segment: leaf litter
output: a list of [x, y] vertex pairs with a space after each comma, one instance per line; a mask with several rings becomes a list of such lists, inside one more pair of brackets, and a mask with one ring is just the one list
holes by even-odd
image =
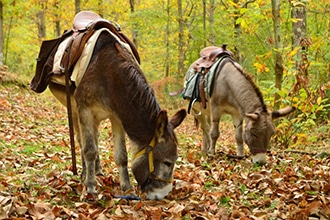
[[[131, 180], [136, 188], [125, 194], [120, 191], [118, 172], [114, 163], [112, 152], [113, 147], [112, 140], [111, 125], [108, 121], [102, 124], [101, 132], [100, 149], [105, 176], [97, 178], [99, 194], [97, 198], [89, 198], [79, 176], [74, 176], [71, 171], [71, 160], [66, 113], [65, 109], [49, 93], [39, 94], [15, 86], [7, 87], [1, 86], [0, 105], [0, 219], [158, 219], [240, 219], [244, 220], [255, 219], [330, 219], [330, 167], [329, 152], [323, 157], [316, 157], [310, 154], [298, 154], [274, 148], [267, 156], [268, 164], [260, 167], [252, 164], [250, 158], [228, 158], [226, 154], [235, 154], [234, 137], [230, 122], [225, 121], [221, 125], [221, 135], [218, 141], [217, 151], [220, 152], [210, 159], [201, 153], [201, 131], [193, 128], [193, 121], [190, 115], [176, 131], [179, 141], [179, 155], [174, 174], [174, 186], [172, 192], [162, 201], [145, 200], [131, 175]], [[140, 196], [142, 200], [127, 200], [132, 193]], [[81, 172], [79, 147], [77, 151], [78, 169]]]

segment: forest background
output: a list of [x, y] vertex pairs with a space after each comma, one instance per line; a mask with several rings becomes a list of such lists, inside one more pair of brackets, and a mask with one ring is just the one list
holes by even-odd
[[[313, 1], [301, 0], [232, 0], [147, 0], [143, 1], [87, 0], [64, 1], [56, 0], [0, 0], [0, 219], [54, 219], [58, 218], [101, 219], [203, 219], [291, 219], [329, 219], [330, 215], [330, 122], [330, 81], [330, 2], [326, 0]], [[138, 48], [142, 61], [141, 65], [161, 105], [171, 113], [180, 108], [186, 108], [188, 103], [179, 96], [171, 97], [169, 93], [182, 88], [184, 76], [191, 63], [199, 57], [200, 50], [206, 46], [228, 44], [227, 48], [233, 52], [236, 59], [254, 79], [262, 92], [266, 103], [271, 109], [291, 105], [298, 107], [295, 112], [277, 122], [276, 134], [272, 141], [272, 148], [267, 154], [268, 165], [255, 167], [248, 156], [240, 160], [227, 158], [227, 153], [235, 155], [236, 149], [231, 121], [226, 118], [221, 122], [221, 134], [217, 146], [217, 153], [213, 161], [201, 153], [201, 131], [193, 128], [193, 118], [190, 114], [177, 130], [179, 156], [174, 177], [174, 189], [165, 201], [129, 201], [113, 198], [121, 193], [112, 153], [111, 126], [108, 121], [101, 125], [100, 150], [105, 176], [98, 178], [101, 200], [91, 204], [84, 196], [82, 184], [78, 176], [72, 175], [67, 119], [65, 108], [48, 92], [37, 94], [30, 90], [28, 85], [35, 73], [36, 60], [42, 41], [56, 38], [71, 27], [75, 14], [83, 10], [92, 10], [104, 18], [119, 23], [124, 33], [131, 38]]]
[[[287, 147], [292, 139], [299, 144], [312, 141], [317, 141], [317, 137], [305, 135], [318, 123], [325, 125], [329, 124], [330, 54], [330, 2], [326, 0], [313, 1], [303, 0], [273, 1], [259, 0], [211, 0], [143, 1], [77, 0], [68, 2], [56, 0], [32, 0], [28, 1], [0, 0], [0, 63], [9, 67], [10, 72], [17, 74], [28, 82], [33, 77], [39, 49], [42, 41], [59, 37], [64, 31], [71, 28], [74, 14], [82, 10], [90, 10], [99, 14], [104, 18], [119, 23], [123, 32], [131, 38], [137, 47], [142, 61], [141, 65], [148, 79], [152, 84], [162, 104], [176, 108], [181, 99], [168, 96], [169, 92], [181, 89], [184, 76], [191, 63], [199, 57], [199, 52], [204, 46], [228, 44], [227, 48], [235, 54], [235, 59], [252, 75], [262, 91], [267, 104], [274, 109], [289, 104], [296, 106], [299, 110], [294, 120], [290, 123], [282, 122], [280, 135], [286, 134], [285, 138], [279, 141]], [[292, 123], [297, 126], [292, 130]]]

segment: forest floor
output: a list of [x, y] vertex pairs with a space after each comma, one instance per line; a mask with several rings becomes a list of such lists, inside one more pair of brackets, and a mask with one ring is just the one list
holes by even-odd
[[[48, 91], [41, 94], [34, 93], [23, 83], [3, 83], [0, 87], [0, 219], [243, 219], [330, 219], [330, 137], [325, 133], [317, 148], [309, 149], [305, 146], [298, 146], [296, 150], [274, 149], [267, 155], [267, 165], [263, 166], [252, 165], [250, 156], [240, 159], [227, 158], [227, 153], [235, 154], [234, 136], [230, 120], [224, 120], [221, 124], [221, 136], [218, 141], [217, 154], [212, 158], [206, 157], [201, 151], [201, 131], [194, 128], [192, 116], [188, 115], [184, 122], [176, 131], [179, 142], [179, 157], [176, 164], [173, 191], [162, 201], [140, 200], [130, 200], [115, 198], [116, 195], [123, 195], [119, 186], [118, 172], [114, 163], [111, 125], [108, 120], [101, 124], [100, 151], [105, 177], [98, 177], [98, 200], [91, 201], [86, 197], [80, 177], [72, 174], [69, 134], [67, 123], [66, 111]], [[77, 156], [78, 172], [81, 172], [79, 148], [77, 146]], [[141, 194], [132, 175], [131, 180], [137, 194]], [[247, 146], [244, 153], [249, 154]]]

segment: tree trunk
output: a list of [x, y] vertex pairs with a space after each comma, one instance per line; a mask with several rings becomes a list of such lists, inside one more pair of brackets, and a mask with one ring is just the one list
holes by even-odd
[[178, 10], [178, 21], [179, 25], [178, 30], [178, 53], [179, 57], [178, 62], [178, 76], [182, 76], [183, 75], [184, 63], [184, 40], [184, 24], [183, 19], [182, 4], [182, 0], [177, 0]]
[[203, 0], [203, 38], [204, 46], [205, 48], [207, 43], [206, 32], [207, 32], [206, 29], [206, 0]]
[[298, 82], [297, 83], [305, 88], [306, 92], [309, 93], [308, 88], [308, 69], [309, 65], [308, 56], [308, 48], [311, 44], [310, 38], [306, 38], [306, 8], [305, 4], [301, 1], [290, 1], [292, 9], [291, 12], [292, 23], [293, 39], [292, 43], [293, 49], [299, 46], [299, 50], [297, 52], [297, 59], [295, 64], [297, 77]]
[[[240, 42], [241, 28], [241, 27], [240, 23], [237, 23], [237, 19], [240, 18], [240, 13], [238, 9], [234, 11], [234, 36], [235, 42]], [[234, 57], [237, 62], [240, 63], [241, 63], [241, 59], [240, 48], [238, 44], [235, 44], [233, 54], [234, 52]], [[239, 3], [239, 0], [234, 0], [234, 3], [237, 4]]]
[[[274, 27], [275, 51], [275, 85], [277, 89], [281, 90], [282, 85], [283, 73], [283, 64], [282, 51], [281, 53], [282, 47], [280, 29], [280, 1], [282, 0], [272, 0], [272, 5], [273, 23]], [[281, 106], [279, 101], [281, 97], [276, 92], [274, 95], [274, 108], [277, 109]]]
[[80, 10], [80, 0], [75, 0], [75, 13], [76, 15], [79, 11], [80, 13], [81, 8]]
[[[138, 49], [139, 44], [138, 43], [138, 26], [135, 19], [133, 20], [132, 29], [132, 40], [136, 48]], [[134, 0], [130, 0], [130, 11], [132, 15], [135, 11], [135, 2]]]
[[37, 16], [36, 14], [37, 20], [38, 32], [38, 36], [39, 40], [44, 40], [42, 39], [46, 38], [46, 32], [45, 15], [45, 3], [43, 1], [39, 0], [38, 2], [41, 7], [41, 10], [37, 12]]
[[57, 37], [61, 35], [62, 34], [61, 31], [60, 21], [60, 19], [61, 21], [60, 16], [58, 12], [59, 12], [58, 8], [59, 10], [59, 1], [55, 1], [53, 7], [55, 8], [54, 19], [54, 33], [55, 37]]
[[169, 75], [169, 67], [170, 49], [169, 47], [170, 45], [169, 39], [170, 35], [170, 0], [167, 0], [166, 10], [167, 14], [166, 31], [165, 42], [166, 40], [166, 49], [165, 66], [165, 76], [168, 77]]
[[1, 0], [0, 3], [0, 67], [3, 63], [3, 57], [4, 45], [4, 41], [3, 26], [3, 4]]
[[[210, 0], [210, 4], [209, 19], [209, 41], [210, 45], [215, 45], [215, 41], [214, 28], [214, 16], [215, 2], [214, 0]], [[224, 43], [226, 42], [221, 42]]]
[[292, 23], [293, 39], [293, 43], [292, 41], [293, 47], [301, 46], [300, 45], [300, 41], [305, 37], [306, 31], [306, 8], [304, 4], [300, 1], [295, 1], [290, 3], [292, 8], [291, 13]]

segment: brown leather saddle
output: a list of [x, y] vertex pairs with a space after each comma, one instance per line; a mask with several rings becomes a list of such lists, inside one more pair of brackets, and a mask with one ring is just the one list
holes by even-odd
[[[200, 51], [200, 58], [195, 61], [191, 66], [191, 68], [193, 68], [196, 73], [201, 74], [201, 78], [199, 84], [199, 93], [200, 99], [202, 106], [202, 108], [206, 109], [206, 100], [204, 86], [205, 80], [205, 76], [209, 71], [211, 67], [215, 64], [219, 57], [220, 58], [226, 56], [230, 57], [234, 56], [232, 52], [226, 49], [227, 44], [223, 44], [222, 47], [211, 46], [207, 47], [206, 47]], [[191, 100], [188, 109], [189, 111], [189, 109], [194, 101], [195, 100]]]
[[[189, 69], [193, 68], [195, 73], [201, 73], [202, 77], [201, 83], [200, 86], [201, 92], [203, 93], [204, 89], [202, 89], [202, 88], [204, 81], [205, 74], [207, 74], [211, 67], [215, 64], [218, 59], [224, 56], [227, 56], [232, 57], [233, 53], [230, 51], [226, 49], [227, 44], [223, 44], [222, 47], [213, 46], [209, 46], [204, 48], [200, 51], [200, 58], [193, 62], [189, 68]], [[170, 92], [169, 94], [170, 96], [174, 96], [180, 94], [184, 91], [184, 87], [179, 90], [174, 92]], [[205, 107], [205, 98], [202, 97], [203, 107]], [[205, 94], [200, 94], [203, 96]]]
[[212, 46], [207, 47], [203, 48], [200, 52], [200, 58], [195, 61], [191, 66], [191, 68], [194, 68], [195, 72], [199, 72], [203, 70], [205, 71], [205, 75], [208, 71], [217, 60], [217, 58], [221, 57], [226, 55], [231, 57], [233, 56], [232, 52], [226, 49], [227, 44], [223, 44], [222, 47]]
[[[46, 89], [51, 79], [54, 74], [62, 74], [66, 72], [69, 77], [72, 73], [73, 68], [83, 51], [85, 44], [95, 31], [102, 28], [107, 28], [122, 41], [130, 46], [133, 54], [138, 62], [140, 63], [140, 58], [136, 48], [129, 38], [122, 33], [118, 24], [101, 18], [98, 14], [88, 11], [82, 11], [75, 16], [71, 30], [64, 32], [58, 39], [47, 40], [43, 41], [38, 55], [35, 75], [31, 81], [30, 88], [34, 91], [40, 93]], [[53, 71], [54, 58], [57, 50], [61, 42], [68, 38], [70, 37], [61, 61], [61, 72], [55, 73]]]
[[85, 44], [95, 31], [101, 28], [106, 28], [110, 30], [114, 34], [123, 42], [129, 45], [137, 61], [140, 63], [140, 58], [137, 50], [134, 45], [125, 35], [121, 33], [120, 27], [117, 23], [113, 22], [103, 19], [97, 14], [93, 12], [87, 11], [83, 11], [76, 14], [71, 31], [72, 33], [71, 37], [68, 43], [60, 64], [62, 73], [66, 69], [70, 70], [75, 64], [81, 55], [84, 48]]

